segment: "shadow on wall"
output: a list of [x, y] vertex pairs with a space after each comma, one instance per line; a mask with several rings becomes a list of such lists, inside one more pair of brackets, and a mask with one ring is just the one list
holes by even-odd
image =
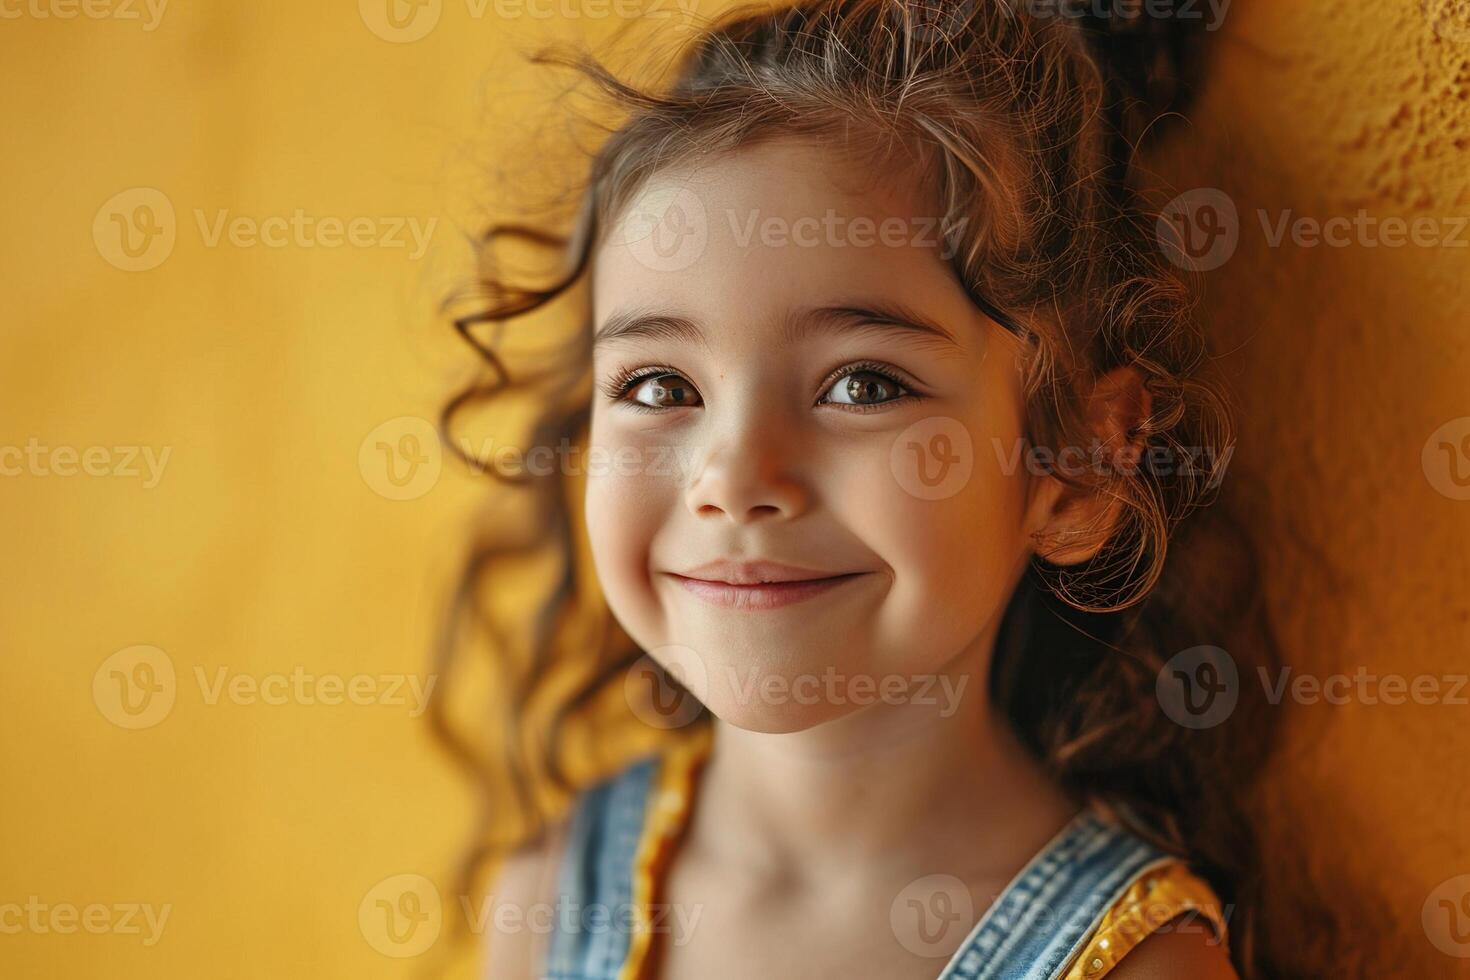
[[1240, 444], [1226, 485], [1228, 497], [1265, 545], [1271, 608], [1286, 667], [1256, 679], [1282, 711], [1282, 745], [1257, 801], [1271, 900], [1263, 915], [1263, 942], [1286, 976], [1470, 976], [1470, 830], [1465, 819], [1470, 738], [1466, 651], [1470, 649], [1470, 399], [1470, 10], [1437, 0], [1348, 5], [1330, 0], [1237, 0], [1212, 32], [1209, 75], [1183, 126], [1175, 126], [1147, 162], [1178, 197], [1167, 213], [1197, 246], [1186, 259], [1202, 283], [1202, 311], [1238, 404]]

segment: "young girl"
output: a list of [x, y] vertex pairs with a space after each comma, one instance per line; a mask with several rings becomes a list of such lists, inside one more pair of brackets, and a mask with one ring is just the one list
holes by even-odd
[[[1130, 152], [1151, 119], [1133, 92], [1170, 104], [1178, 23], [1077, 17], [996, 0], [935, 5], [903, 0], [807, 0], [790, 9], [734, 12], [698, 37], [666, 92], [629, 88], [592, 60], [571, 61], [631, 111], [597, 154], [576, 228], [564, 239], [517, 227], [494, 233], [565, 246], [565, 272], [549, 289], [520, 288], [487, 270], [489, 308], [458, 323], [494, 374], [454, 399], [445, 414], [522, 385], [541, 398], [533, 444], [583, 446], [555, 479], [529, 470], [497, 476], [546, 490], [541, 521], [519, 522], [517, 541], [486, 542], [474, 557], [462, 599], [541, 533], [566, 555], [557, 589], [530, 632], [535, 657], [509, 675], [513, 787], [529, 818], [490, 888], [495, 906], [518, 911], [488, 937], [489, 976], [590, 980], [699, 977], [1128, 978], [1253, 975], [1265, 958], [1250, 942], [1258, 874], [1241, 800], [1266, 742], [1249, 698], [1200, 722], [1197, 695], [1218, 693], [1216, 661], [1195, 672], [1204, 644], [1262, 649], [1252, 571], [1227, 528], [1196, 510], [1222, 478], [1229, 431], [1181, 283], [1142, 204]], [[581, 282], [590, 288], [575, 339], [537, 367], [515, 372], [506, 331], [493, 343], [474, 330], [540, 309]], [[544, 788], [579, 761], [565, 805]], [[587, 632], [588, 614], [610, 611], [618, 629]]]

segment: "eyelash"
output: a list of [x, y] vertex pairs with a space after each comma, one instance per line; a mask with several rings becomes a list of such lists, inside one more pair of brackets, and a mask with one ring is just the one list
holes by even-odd
[[[817, 404], [837, 405], [845, 410], [864, 414], [885, 409], [897, 403], [922, 400], [925, 396], [916, 392], [913, 384], [892, 367], [875, 361], [864, 360], [844, 365], [828, 374], [821, 383], [820, 391], [825, 394], [839, 379], [859, 373], [875, 374], [904, 392], [878, 404], [858, 405], [824, 401]], [[638, 385], [647, 379], [671, 375], [684, 377], [678, 370], [666, 366], [648, 366], [634, 369], [623, 369], [600, 386], [605, 396], [611, 400], [625, 404], [634, 410], [649, 413], [659, 413], [671, 410], [647, 405], [626, 398]]]

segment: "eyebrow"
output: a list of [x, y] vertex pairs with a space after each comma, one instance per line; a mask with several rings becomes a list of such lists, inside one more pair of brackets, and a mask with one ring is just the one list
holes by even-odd
[[[876, 331], [884, 335], [901, 334], [913, 336], [933, 346], [959, 352], [964, 349], [951, 331], [902, 304], [885, 301], [865, 301], [802, 308], [792, 312], [783, 321], [780, 334], [783, 344], [789, 345], [817, 333], [828, 331]], [[635, 308], [613, 312], [594, 333], [593, 346], [626, 341], [679, 341], [708, 347], [708, 341], [700, 322], [675, 312]]]

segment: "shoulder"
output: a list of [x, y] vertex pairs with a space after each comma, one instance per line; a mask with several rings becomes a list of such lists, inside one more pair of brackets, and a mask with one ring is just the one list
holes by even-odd
[[1210, 884], [1190, 871], [1182, 860], [1171, 859], [1156, 864], [1138, 876], [1113, 901], [1067, 973], [1067, 980], [1097, 980], [1105, 975], [1112, 980], [1148, 980], [1186, 975], [1215, 980], [1236, 980], [1229, 956], [1227, 916]]
[[1123, 958], [1109, 974], [1110, 980], [1163, 980], [1186, 976], [1199, 980], [1238, 980], [1238, 975], [1232, 965], [1225, 946], [1214, 939], [1208, 927], [1187, 929], [1182, 927], [1175, 929], [1166, 928], [1149, 935]]
[[539, 976], [545, 957], [549, 918], [556, 906], [558, 870], [566, 844], [566, 822], [562, 821], [548, 827], [541, 835], [505, 857], [497, 867], [486, 902], [488, 916], [485, 921], [486, 977]]
[[[639, 837], [648, 793], [659, 760], [655, 757], [637, 759], [612, 775], [583, 787], [576, 793], [567, 812], [535, 838], [504, 857], [498, 864], [484, 904], [483, 941], [487, 944], [486, 959], [487, 977], [540, 976], [555, 930], [559, 905], [568, 901], [575, 905], [596, 902], [612, 906], [623, 878], [601, 874], [609, 855], [614, 858]], [[569, 858], [580, 866], [569, 895], [563, 895], [562, 864]]]

